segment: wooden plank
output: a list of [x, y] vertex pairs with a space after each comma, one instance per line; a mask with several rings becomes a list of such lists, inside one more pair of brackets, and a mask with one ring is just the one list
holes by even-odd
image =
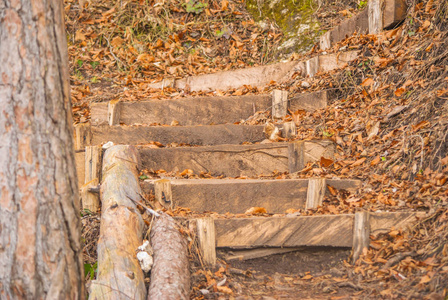
[[408, 6], [405, 0], [385, 0], [383, 12], [383, 29], [391, 29], [397, 25], [405, 19], [407, 14], [407, 10]]
[[326, 179], [324, 178], [311, 178], [308, 182], [307, 196], [306, 201], [306, 209], [316, 209], [317, 207], [322, 205], [323, 199], [325, 195], [326, 189]]
[[191, 91], [201, 91], [221, 90], [236, 89], [246, 85], [254, 87], [262, 88], [270, 84], [271, 81], [282, 82], [289, 78], [295, 70], [301, 68], [301, 62], [293, 61], [292, 62], [280, 63], [256, 67], [247, 68], [235, 70], [218, 72], [216, 73], [189, 77], [185, 79], [177, 80], [174, 87], [181, 89], [188, 89]]
[[216, 248], [215, 223], [212, 218], [202, 218], [197, 220], [197, 230], [199, 243], [199, 247], [203, 256], [204, 261], [206, 265], [210, 266], [214, 266], [216, 263]]
[[262, 125], [243, 125], [224, 124], [220, 125], [194, 126], [115, 126], [111, 127], [107, 125], [96, 126], [92, 126], [92, 145], [99, 145], [111, 141], [115, 144], [130, 144], [135, 145], [142, 144], [146, 144], [152, 141], [160, 142], [164, 145], [172, 143], [195, 145], [241, 144], [245, 142], [259, 142], [265, 139]]
[[382, 31], [383, 25], [382, 11], [382, 7], [381, 6], [383, 1], [381, 0], [372, 0], [368, 2], [368, 13], [369, 29], [369, 33], [372, 34], [378, 34]]
[[294, 143], [290, 143], [288, 147], [288, 168], [290, 173], [294, 173], [299, 171], [303, 169], [305, 165], [304, 152], [304, 143], [298, 142]]
[[117, 125], [121, 124], [120, 123], [121, 107], [121, 101], [119, 100], [112, 100], [108, 102], [108, 122], [110, 126]]
[[370, 227], [371, 229], [370, 234], [374, 236], [384, 233], [389, 233], [392, 227], [398, 230], [401, 229], [403, 230], [415, 224], [420, 219], [426, 216], [426, 213], [422, 212], [385, 212], [379, 213], [371, 214], [370, 219]]
[[[268, 144], [240, 145], [229, 145], [194, 147], [158, 148], [139, 147], [142, 159], [140, 167], [154, 170], [163, 169], [167, 171], [182, 171], [185, 169], [192, 169], [197, 175], [202, 172], [211, 174], [215, 176], [223, 175], [231, 177], [244, 176], [255, 176], [263, 174], [269, 174], [275, 170], [282, 172], [287, 172], [289, 165], [288, 146], [289, 143], [272, 143]], [[334, 153], [334, 144], [330, 141], [325, 140], [321, 141], [307, 141], [303, 142], [303, 165], [298, 164], [297, 159], [295, 166], [301, 170], [306, 162], [320, 160], [321, 156], [328, 157], [333, 157]]]
[[167, 209], [173, 209], [171, 181], [167, 179], [159, 179], [161, 180], [156, 180], [154, 183], [154, 189], [155, 193], [154, 193], [156, 201], [158, 201], [161, 205]]
[[74, 136], [74, 146], [75, 150], [84, 150], [85, 147], [91, 144], [91, 140], [92, 136], [91, 131], [91, 127], [89, 123], [83, 123], [75, 125]]
[[[222, 124], [238, 122], [249, 117], [258, 111], [263, 111], [271, 106], [271, 97], [268, 95], [248, 95], [244, 96], [224, 97], [205, 97], [187, 98], [163, 100], [153, 100], [133, 102], [125, 102], [121, 103], [121, 110], [120, 123], [126, 125], [134, 125], [138, 124], [143, 125], [155, 124], [170, 125], [173, 121], [177, 121], [182, 126]], [[93, 103], [91, 106], [91, 121], [93, 126], [108, 125], [107, 111], [108, 103]]]
[[87, 210], [91, 212], [97, 213], [100, 207], [99, 193], [91, 193], [88, 189], [98, 187], [99, 183], [99, 182], [98, 178], [94, 178], [94, 179], [86, 183], [80, 188], [81, 192], [80, 191], [82, 202], [82, 208], [83, 210]]
[[320, 215], [322, 216], [302, 217], [238, 218], [239, 219], [215, 219], [216, 237], [217, 247], [225, 247], [239, 249], [263, 247], [290, 247], [313, 246], [352, 247], [353, 239], [353, 215]]
[[358, 57], [358, 51], [348, 51], [346, 52], [340, 52], [336, 54], [331, 54], [319, 56], [319, 72], [327, 72], [340, 68], [344, 67], [346, 64], [354, 60]]
[[[172, 197], [174, 203], [176, 207], [185, 207], [197, 212], [216, 212], [221, 214], [228, 213], [243, 213], [248, 209], [252, 207], [264, 207], [270, 213], [285, 213], [286, 210], [291, 208], [298, 209], [304, 209], [307, 196], [308, 179], [302, 179], [269, 180], [251, 179], [171, 179]], [[327, 179], [327, 184], [333, 186], [338, 189], [344, 189], [353, 192], [357, 190], [361, 185], [361, 181], [357, 180], [335, 179]], [[142, 184], [142, 189], [148, 194], [154, 191], [154, 181], [150, 180], [145, 180]], [[326, 194], [330, 194], [328, 190], [325, 190]]]
[[309, 59], [305, 62], [306, 66], [306, 75], [310, 76], [308, 77], [313, 77], [319, 70], [319, 56], [316, 56], [310, 59]]
[[75, 163], [77, 175], [78, 187], [80, 188], [84, 185], [85, 181], [85, 153], [83, 152], [76, 152], [75, 155]]
[[295, 96], [289, 100], [289, 109], [294, 112], [298, 110], [314, 111], [319, 109], [326, 108], [328, 100], [328, 94], [326, 90], [310, 93], [305, 93], [299, 94]]
[[286, 116], [287, 112], [288, 102], [288, 93], [289, 92], [276, 89], [275, 88], [272, 92], [272, 117], [275, 119], [280, 119]]
[[368, 211], [359, 212], [355, 213], [354, 221], [353, 242], [353, 250], [352, 263], [355, 263], [363, 252], [364, 248], [368, 248], [370, 243], [370, 215]]
[[291, 122], [287, 122], [283, 123], [282, 134], [283, 137], [286, 138], [292, 138], [296, 136], [297, 134], [297, 130], [296, 125], [292, 120]]
[[87, 146], [85, 149], [85, 178], [84, 183], [87, 183], [91, 181], [96, 178], [98, 178], [99, 182], [101, 182], [101, 174], [102, 154], [102, 150], [101, 146]]

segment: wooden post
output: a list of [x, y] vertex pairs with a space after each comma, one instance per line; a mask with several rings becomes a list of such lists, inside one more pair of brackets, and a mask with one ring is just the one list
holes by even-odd
[[87, 210], [94, 213], [98, 212], [98, 211], [100, 207], [99, 194], [90, 192], [89, 189], [92, 188], [97, 187], [99, 184], [99, 180], [98, 178], [94, 178], [94, 179], [89, 182], [88, 182], [81, 187], [81, 191], [82, 207], [83, 210]]
[[203, 255], [204, 261], [207, 265], [212, 266], [216, 265], [216, 241], [215, 224], [213, 218], [202, 218], [197, 220], [197, 228], [199, 244], [200, 249]]
[[116, 125], [120, 125], [121, 103], [121, 101], [119, 100], [113, 100], [108, 103], [108, 121], [110, 126]]
[[361, 212], [356, 212], [354, 220], [353, 241], [353, 257], [352, 263], [354, 264], [359, 257], [362, 252], [364, 248], [368, 248], [370, 241], [370, 214], [366, 211]]
[[319, 69], [319, 56], [316, 56], [306, 61], [306, 73], [309, 77], [313, 77], [318, 71]]
[[165, 78], [162, 80], [162, 84], [161, 89], [168, 88], [174, 88], [175, 86], [175, 79], [173, 78]]
[[294, 122], [292, 120], [291, 122], [287, 122], [283, 124], [283, 128], [282, 133], [284, 138], [291, 138], [296, 136], [297, 132], [296, 126]]
[[382, 0], [370, 0], [368, 3], [368, 14], [369, 30], [369, 34], [378, 34], [382, 31], [383, 27], [382, 8]]
[[311, 178], [308, 182], [307, 196], [306, 205], [306, 209], [314, 209], [321, 205], [322, 205], [323, 200], [326, 190], [326, 179], [324, 178]]
[[74, 148], [75, 146], [75, 150], [83, 150], [86, 146], [90, 145], [92, 136], [91, 131], [90, 123], [83, 123], [75, 125], [75, 137], [74, 139], [75, 143]]
[[322, 50], [326, 50], [330, 48], [331, 48], [331, 38], [330, 40], [331, 35], [331, 31], [328, 31], [320, 37], [320, 49]]
[[161, 205], [167, 209], [173, 209], [172, 192], [171, 181], [167, 179], [161, 179], [154, 182], [155, 198]]
[[289, 173], [294, 173], [299, 171], [303, 169], [304, 167], [304, 142], [300, 141], [301, 142], [290, 143], [288, 146], [288, 163]]
[[288, 93], [287, 91], [277, 90], [273, 90], [272, 95], [272, 116], [274, 119], [277, 118], [281, 118], [285, 117], [287, 113], [288, 101], [287, 96], [288, 98]]
[[85, 179], [84, 183], [87, 183], [93, 180], [93, 179], [98, 178], [99, 183], [101, 180], [101, 170], [102, 152], [102, 148], [99, 146], [87, 146], [85, 149]]
[[144, 225], [141, 215], [133, 201], [141, 200], [141, 190], [138, 178], [137, 166], [139, 159], [139, 153], [135, 147], [123, 145], [109, 147], [105, 152], [103, 159], [101, 192], [102, 212], [100, 225], [101, 229], [98, 244], [98, 268], [96, 280], [92, 281], [90, 299], [104, 299], [107, 294], [107, 299], [146, 299], [146, 290], [143, 273], [134, 251], [141, 245]]

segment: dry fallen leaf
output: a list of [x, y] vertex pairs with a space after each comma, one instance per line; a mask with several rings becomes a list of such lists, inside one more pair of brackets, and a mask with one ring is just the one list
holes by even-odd
[[245, 214], [251, 215], [260, 214], [266, 214], [267, 212], [265, 208], [261, 207], [252, 207], [247, 210], [246, 210]]

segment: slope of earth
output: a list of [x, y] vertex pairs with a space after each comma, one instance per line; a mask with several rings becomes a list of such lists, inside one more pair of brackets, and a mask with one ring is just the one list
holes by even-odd
[[[285, 274], [287, 269], [267, 274], [260, 271], [272, 264], [269, 260], [259, 259], [247, 264], [227, 264], [223, 259], [215, 271], [203, 268], [192, 243], [191, 252], [194, 261], [192, 298], [221, 298], [259, 299], [263, 297], [292, 298], [299, 293], [305, 298], [338, 298], [447, 299], [448, 247], [446, 242], [448, 233], [448, 191], [446, 182], [448, 177], [448, 19], [448, 2], [428, 0], [421, 2], [410, 0], [408, 17], [400, 27], [386, 32], [382, 36], [362, 35], [351, 37], [326, 52], [351, 49], [360, 51], [360, 58], [339, 70], [304, 79], [298, 78], [280, 86], [273, 83], [265, 91], [280, 88], [294, 94], [325, 89], [332, 92], [334, 98], [327, 108], [316, 112], [292, 111], [283, 121], [295, 121], [299, 131], [297, 139], [327, 138], [338, 144], [338, 156], [333, 160], [322, 160], [294, 174], [273, 173], [271, 178], [299, 178], [316, 176], [358, 178], [363, 180], [363, 187], [354, 194], [335, 192], [318, 209], [308, 212], [298, 210], [288, 212], [292, 214], [342, 214], [363, 209], [371, 211], [425, 211], [430, 215], [408, 230], [392, 230], [388, 234], [372, 237], [370, 247], [353, 266], [339, 260], [334, 267], [318, 269], [311, 265], [293, 274]], [[110, 100], [120, 97], [133, 100], [149, 97], [184, 97], [188, 92], [173, 89], [153, 90], [147, 88], [148, 83], [166, 76], [179, 77], [267, 63], [273, 60], [272, 52], [265, 52], [279, 43], [282, 34], [272, 26], [266, 31], [256, 25], [237, 2], [207, 2], [209, 7], [165, 4], [146, 6], [156, 11], [139, 16], [130, 10], [146, 3], [130, 2], [83, 2], [77, 3], [66, 1], [69, 34], [75, 120], [81, 123], [89, 119], [88, 102]], [[97, 216], [85, 216], [84, 221], [85, 261], [94, 265], [98, 220]], [[138, 25], [151, 23], [144, 18], [155, 15], [169, 30], [168, 39], [161, 41], [147, 30], [162, 32], [161, 28], [146, 28], [142, 35], [136, 34]], [[214, 95], [237, 95], [261, 92], [251, 87], [243, 87], [237, 90], [215, 91]], [[271, 116], [259, 114], [244, 123], [264, 125]], [[174, 29], [179, 23], [171, 15], [182, 18], [186, 31], [181, 38]], [[171, 175], [180, 178], [211, 177], [207, 174], [193, 174], [189, 171]], [[160, 170], [148, 170], [143, 176], [157, 178], [165, 174]], [[179, 49], [178, 44], [185, 48], [187, 40], [198, 49], [192, 53]], [[185, 209], [172, 212], [175, 216], [200, 215]], [[281, 254], [272, 261], [283, 261], [293, 258], [295, 254]], [[201, 28], [190, 22], [203, 17]], [[213, 56], [208, 49], [225, 52]], [[320, 51], [315, 46], [307, 56]]]

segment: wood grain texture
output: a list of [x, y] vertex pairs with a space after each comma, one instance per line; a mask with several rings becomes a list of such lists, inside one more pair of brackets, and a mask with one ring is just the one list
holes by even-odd
[[84, 185], [85, 181], [85, 152], [77, 152], [79, 153], [75, 153], [75, 168], [77, 176], [78, 187], [80, 187]]
[[225, 247], [238, 249], [264, 247], [289, 247], [312, 246], [352, 247], [353, 237], [353, 215], [321, 215], [323, 216], [301, 217], [282, 217], [260, 218], [220, 219], [215, 219], [217, 247]]
[[350, 62], [354, 60], [358, 57], [358, 51], [348, 51], [346, 52], [340, 52], [336, 54], [332, 54], [324, 55], [319, 56], [319, 72], [327, 72], [343, 67]]
[[327, 191], [326, 183], [326, 179], [324, 178], [310, 178], [308, 181], [308, 186], [306, 198], [306, 209], [314, 209], [322, 205], [323, 199], [325, 195], [326, 189]]
[[277, 119], [285, 117], [287, 113], [288, 101], [288, 92], [286, 91], [278, 90], [276, 89], [272, 91], [272, 117]]
[[203, 258], [205, 264], [209, 266], [214, 266], [216, 263], [216, 250], [215, 243], [216, 245], [215, 228], [215, 224], [213, 218], [202, 218], [197, 220], [197, 233], [198, 237], [199, 245]]
[[[162, 169], [169, 171], [191, 169], [197, 174], [201, 172], [210, 173], [213, 175], [223, 175], [231, 177], [244, 176], [254, 176], [264, 174], [269, 174], [275, 170], [286, 173], [289, 169], [288, 143], [271, 143], [269, 144], [239, 145], [229, 145], [194, 147], [162, 148], [157, 149], [144, 147], [139, 147], [142, 160], [141, 168], [151, 168], [155, 170]], [[320, 160], [321, 156], [330, 157], [334, 156], [334, 144], [330, 141], [306, 141], [298, 143], [303, 143], [303, 163]], [[304, 166], [295, 164], [301, 169]]]
[[95, 213], [97, 213], [100, 207], [99, 193], [92, 193], [88, 191], [90, 190], [88, 189], [97, 187], [99, 185], [99, 181], [98, 178], [94, 178], [94, 179], [86, 183], [82, 186], [81, 185], [80, 191], [82, 202], [82, 206], [81, 206], [84, 211], [86, 210]]
[[172, 185], [170, 180], [166, 179], [159, 179], [161, 180], [156, 180], [154, 183], [154, 193], [156, 201], [158, 201], [162, 206], [163, 207], [167, 209], [173, 209], [173, 208]]
[[299, 94], [295, 96], [289, 100], [289, 109], [294, 112], [298, 110], [314, 111], [319, 109], [326, 108], [328, 100], [328, 95], [327, 91], [323, 90], [323, 91], [314, 92], [310, 93], [305, 93]]
[[151, 278], [147, 300], [157, 300], [161, 299], [174, 300], [185, 300], [189, 299], [190, 289], [190, 274], [187, 244], [187, 240], [180, 232], [178, 226], [173, 218], [162, 212], [160, 217], [156, 217], [153, 222], [151, 230], [151, 243], [154, 254], [154, 264], [151, 271]]
[[240, 144], [244, 142], [259, 142], [265, 139], [263, 131], [263, 126], [259, 125], [249, 126], [243, 125], [224, 124], [220, 125], [194, 126], [115, 126], [111, 127], [106, 125], [98, 126], [92, 126], [92, 140], [91, 144], [96, 145], [102, 144], [111, 141], [117, 144], [130, 144], [135, 145], [142, 144], [146, 144], [152, 141], [160, 142], [165, 145], [169, 143], [182, 143], [192, 145], [208, 145], [231, 144]]
[[[181, 126], [222, 124], [238, 122], [249, 117], [258, 111], [263, 111], [271, 106], [271, 99], [269, 95], [249, 95], [245, 96], [223, 97], [207, 97], [187, 98], [164, 100], [153, 100], [133, 102], [121, 102], [121, 111], [120, 122], [125, 125], [136, 125], [155, 124], [169, 125], [174, 121], [178, 121]], [[108, 103], [93, 103], [91, 106], [91, 121], [93, 126], [108, 124], [107, 111]]]
[[392, 227], [398, 230], [401, 229], [405, 229], [415, 224], [420, 219], [424, 217], [427, 214], [423, 212], [385, 212], [379, 213], [371, 214], [370, 219], [370, 234], [376, 236], [382, 233], [389, 233]]
[[118, 125], [120, 124], [121, 110], [121, 103], [123, 103], [119, 100], [112, 100], [108, 102], [108, 124], [111, 126]]
[[135, 251], [142, 243], [142, 233], [144, 225], [142, 218], [134, 202], [130, 198], [136, 201], [140, 200], [141, 189], [139, 184], [137, 168], [138, 160], [138, 152], [133, 146], [113, 146], [105, 151], [103, 160], [102, 173], [101, 195], [102, 209], [100, 233], [98, 244], [98, 271], [96, 280], [92, 282], [90, 295], [89, 299], [104, 299], [104, 295], [108, 295], [108, 299], [121, 299], [125, 298], [138, 299], [146, 299], [146, 291], [143, 274], [136, 256]]
[[[200, 212], [211, 211], [219, 213], [243, 213], [248, 209], [252, 207], [264, 207], [270, 213], [283, 213], [288, 209], [292, 208], [297, 209], [304, 209], [307, 195], [308, 179], [269, 180], [249, 179], [171, 179], [173, 201], [176, 207], [185, 207], [189, 208], [193, 211]], [[357, 180], [339, 180], [327, 179], [328, 184], [338, 189], [343, 189], [351, 191], [357, 190], [360, 186], [361, 182]], [[154, 181], [147, 180], [142, 183], [142, 188], [146, 194], [154, 191]], [[329, 193], [327, 189], [325, 192]]]
[[353, 250], [352, 263], [355, 263], [365, 248], [369, 249], [370, 239], [370, 213], [366, 211], [362, 211], [364, 212], [359, 212], [355, 213], [354, 222]]
[[102, 154], [103, 150], [102, 150], [101, 146], [88, 146], [86, 147], [85, 148], [85, 178], [84, 183], [90, 182], [91, 181], [96, 178], [98, 178], [98, 181], [101, 182], [101, 174]]
[[369, 29], [369, 33], [372, 34], [378, 34], [382, 31], [383, 27], [382, 9], [382, 5], [383, 1], [381, 0], [373, 0], [368, 2], [368, 13]]

